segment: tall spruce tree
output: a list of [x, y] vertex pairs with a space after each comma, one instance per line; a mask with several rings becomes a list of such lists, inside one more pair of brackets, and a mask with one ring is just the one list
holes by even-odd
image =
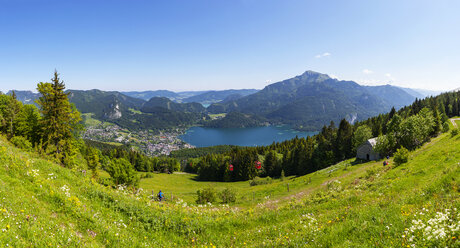
[[76, 109], [72, 107], [68, 99], [68, 93], [64, 93], [65, 87], [64, 82], [59, 78], [59, 74], [55, 70], [51, 83], [45, 82], [46, 83], [41, 82], [37, 85], [37, 89], [42, 96], [37, 101], [42, 115], [41, 124], [42, 139], [44, 146], [56, 156], [61, 162], [65, 163], [67, 155], [69, 156], [71, 148], [71, 141], [73, 137], [73, 130], [81, 120], [80, 114]]

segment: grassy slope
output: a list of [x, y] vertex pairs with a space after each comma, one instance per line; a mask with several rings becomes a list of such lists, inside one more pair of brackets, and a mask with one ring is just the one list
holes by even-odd
[[[381, 162], [372, 162], [350, 166], [351, 160], [343, 162], [321, 171], [303, 177], [291, 178], [268, 185], [249, 187], [249, 182], [227, 183], [211, 183], [216, 188], [235, 187], [239, 194], [238, 202], [233, 206], [192, 206], [183, 202], [168, 202], [160, 204], [149, 200], [148, 193], [133, 196], [124, 191], [108, 189], [94, 183], [79, 172], [65, 169], [51, 162], [11, 146], [4, 138], [0, 138], [0, 227], [0, 245], [47, 247], [63, 246], [67, 247], [92, 246], [124, 247], [195, 246], [227, 246], [332, 247], [390, 247], [407, 245], [407, 237], [402, 237], [405, 228], [409, 228], [416, 212], [426, 207], [428, 216], [447, 208], [460, 208], [459, 198], [460, 152], [460, 136], [454, 137], [445, 134], [412, 153], [410, 162], [397, 168], [383, 167]], [[193, 202], [193, 192], [210, 184], [210, 183], [193, 181], [190, 174], [176, 175], [158, 175], [142, 181], [142, 186], [148, 189], [169, 189], [188, 202]], [[290, 185], [291, 192], [286, 192], [286, 182]], [[64, 184], [70, 189], [67, 196], [65, 191]], [[449, 245], [459, 245], [452, 240]], [[256, 197], [252, 202], [252, 191]]]

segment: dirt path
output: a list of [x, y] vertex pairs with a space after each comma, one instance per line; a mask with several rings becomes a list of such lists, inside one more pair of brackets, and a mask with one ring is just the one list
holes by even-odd
[[459, 120], [460, 120], [460, 118], [456, 118], [454, 119], [450, 119], [451, 123], [453, 124], [454, 128], [458, 128], [457, 127], [456, 121]]

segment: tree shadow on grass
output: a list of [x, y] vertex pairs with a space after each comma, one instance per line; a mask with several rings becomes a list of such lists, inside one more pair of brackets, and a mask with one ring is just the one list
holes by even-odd
[[364, 163], [369, 162], [368, 160], [360, 159], [357, 158], [349, 164], [353, 165], [352, 166]]

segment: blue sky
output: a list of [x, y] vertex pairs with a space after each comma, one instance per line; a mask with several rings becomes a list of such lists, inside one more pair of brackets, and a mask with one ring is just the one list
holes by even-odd
[[355, 1], [237, 0], [151, 1], [126, 0], [122, 1], [74, 0], [0, 0], [0, 90], [19, 89], [33, 90], [39, 81], [48, 81], [56, 68], [69, 89], [133, 90], [196, 90], [240, 88], [262, 88], [269, 83], [287, 79], [311, 69], [343, 79], [372, 85], [388, 83], [407, 87], [440, 90], [448, 90], [460, 87], [460, 1], [399, 1]]

